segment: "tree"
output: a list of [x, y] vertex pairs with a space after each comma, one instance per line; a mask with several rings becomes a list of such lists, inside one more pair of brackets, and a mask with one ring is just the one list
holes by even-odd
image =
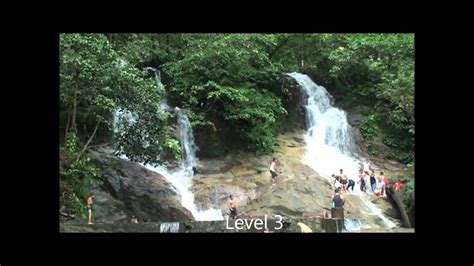
[[[169, 115], [160, 109], [159, 104], [164, 96], [164, 88], [151, 77], [145, 77], [144, 72], [125, 60], [121, 59], [105, 36], [101, 34], [61, 34], [60, 39], [61, 56], [60, 65], [60, 109], [67, 114], [67, 120], [65, 128], [66, 138], [70, 132], [77, 134], [78, 125], [84, 126], [94, 124], [93, 130], [86, 130], [82, 137], [89, 134], [86, 143], [78, 154], [77, 160], [81, 156], [93, 139], [101, 123], [110, 131], [114, 128], [114, 114], [118, 109], [131, 111], [138, 119], [138, 123], [129, 124], [122, 120], [116, 121], [124, 129], [116, 138], [116, 143], [119, 150], [133, 160], [142, 160], [146, 162], [158, 162], [160, 153], [173, 147], [169, 144], [172, 134], [172, 127], [168, 125]], [[174, 154], [179, 151], [173, 149]]]
[[281, 101], [276, 94], [281, 93], [278, 84], [281, 74], [281, 65], [272, 63], [269, 58], [269, 54], [276, 48], [276, 39], [274, 35], [244, 34], [206, 35], [194, 35], [187, 40], [188, 45], [184, 53], [183, 59], [165, 64], [165, 70], [172, 78], [168, 93], [171, 99], [177, 104], [193, 111], [195, 120], [201, 121], [199, 125], [203, 126], [212, 124], [212, 120], [224, 121], [231, 130], [244, 141], [243, 147], [251, 151], [267, 152], [273, 150], [273, 132], [278, 116], [286, 114], [286, 110], [281, 106]]

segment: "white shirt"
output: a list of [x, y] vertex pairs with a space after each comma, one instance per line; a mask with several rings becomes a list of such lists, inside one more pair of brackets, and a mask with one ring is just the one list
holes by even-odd
[[276, 172], [275, 168], [276, 166], [276, 162], [272, 162], [270, 168], [271, 171]]
[[366, 171], [370, 171], [370, 168], [369, 170], [370, 166], [370, 163], [368, 162], [364, 162], [363, 165], [363, 170]]

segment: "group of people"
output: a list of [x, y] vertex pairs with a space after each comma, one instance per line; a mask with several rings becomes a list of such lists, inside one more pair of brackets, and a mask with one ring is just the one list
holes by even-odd
[[[386, 196], [386, 189], [389, 185], [389, 181], [382, 171], [377, 179], [374, 169], [371, 166], [370, 162], [368, 160], [363, 163], [363, 167], [359, 171], [358, 179], [356, 184], [359, 184], [360, 191], [365, 194], [369, 192], [377, 196]], [[337, 176], [333, 174], [334, 182], [333, 182], [335, 189], [343, 193], [353, 192], [356, 181], [347, 177], [341, 168], [340, 172]]]
[[[378, 197], [386, 197], [386, 189], [389, 185], [389, 179], [385, 176], [383, 172], [381, 172], [377, 179], [374, 169], [371, 166], [369, 160], [366, 160], [363, 165], [359, 172], [357, 183], [360, 187], [360, 191], [365, 194], [370, 193], [374, 194]], [[345, 200], [343, 195], [352, 191], [353, 193], [356, 181], [347, 177], [342, 168], [340, 172], [337, 176], [333, 174], [332, 176], [334, 180], [333, 184], [335, 188], [335, 194], [331, 198], [332, 208], [344, 207]], [[398, 190], [403, 188], [403, 183], [400, 181], [394, 184], [394, 189]]]
[[359, 175], [360, 191], [364, 193], [369, 193], [369, 192], [377, 196], [387, 197], [386, 196], [386, 189], [389, 185], [389, 181], [387, 177], [385, 176], [383, 172], [380, 172], [380, 174], [377, 179], [374, 170], [366, 171], [362, 170], [359, 170]]
[[332, 177], [335, 179], [333, 183], [336, 189], [342, 189], [343, 192], [346, 193], [351, 189], [354, 190], [355, 183], [354, 180], [348, 178], [346, 174], [343, 173], [343, 169], [340, 169], [340, 174], [337, 176], [336, 177], [333, 173]]

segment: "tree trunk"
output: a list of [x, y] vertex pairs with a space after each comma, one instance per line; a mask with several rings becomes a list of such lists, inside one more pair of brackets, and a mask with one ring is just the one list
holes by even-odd
[[402, 219], [403, 227], [410, 228], [412, 227], [407, 213], [404, 207], [404, 206], [397, 196], [393, 190], [394, 189], [390, 187], [386, 189], [387, 196], [394, 202], [397, 208], [398, 209]]
[[77, 133], [76, 117], [77, 103], [77, 85], [76, 87], [76, 91], [74, 95], [73, 108], [72, 118], [71, 125], [71, 130], [76, 133]]
[[76, 161], [78, 161], [80, 157], [87, 148], [96, 133], [97, 130], [100, 123], [100, 121], [98, 121], [95, 127], [94, 131], [91, 136], [86, 143], [81, 151], [76, 158]]
[[67, 143], [67, 134], [69, 129], [71, 117], [71, 110], [69, 110], [67, 118], [67, 122], [65, 130], [65, 143]]

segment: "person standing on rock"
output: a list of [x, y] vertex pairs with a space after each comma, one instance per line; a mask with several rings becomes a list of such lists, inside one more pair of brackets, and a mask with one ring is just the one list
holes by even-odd
[[367, 193], [368, 190], [371, 190], [370, 181], [370, 175], [368, 171], [364, 171], [364, 179], [366, 187], [365, 192]]
[[276, 185], [275, 181], [277, 174], [278, 176], [277, 171], [277, 160], [278, 159], [274, 158], [273, 159], [270, 166], [270, 171], [272, 178], [272, 184], [273, 186]]
[[382, 196], [384, 192], [385, 187], [385, 183], [383, 182], [381, 178], [379, 178], [379, 183], [378, 181], [376, 192], [375, 190], [375, 195], [378, 197]]
[[380, 178], [384, 184], [384, 187], [382, 191], [382, 196], [385, 197], [386, 197], [386, 190], [389, 186], [389, 181], [387, 177], [385, 176], [383, 172], [380, 172]]
[[343, 173], [343, 169], [340, 169], [340, 181], [342, 185], [342, 189], [344, 193], [347, 193], [347, 184], [348, 182], [346, 174]]
[[93, 224], [92, 221], [92, 206], [94, 202], [95, 195], [92, 191], [87, 199], [87, 205], [86, 209], [88, 212], [88, 224]]
[[370, 183], [372, 192], [375, 193], [377, 182], [375, 177], [375, 173], [372, 171], [370, 174]]
[[229, 198], [229, 203], [228, 201], [229, 206], [230, 214], [233, 220], [234, 219], [235, 219], [237, 215], [237, 203], [235, 199], [234, 199], [232, 195], [230, 195]]
[[345, 201], [343, 195], [339, 193], [341, 189], [339, 188], [335, 190], [335, 194], [332, 196], [331, 200], [333, 204], [333, 208], [343, 207]]
[[366, 180], [365, 173], [367, 172], [362, 172], [364, 173], [359, 174], [360, 180], [359, 179], [360, 187], [360, 191], [364, 193], [366, 193]]

